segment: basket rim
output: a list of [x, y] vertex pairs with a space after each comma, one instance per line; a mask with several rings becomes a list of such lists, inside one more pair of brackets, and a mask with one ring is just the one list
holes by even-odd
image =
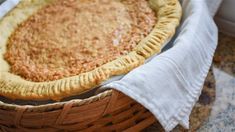
[[25, 111], [30, 112], [43, 112], [50, 111], [50, 109], [57, 110], [63, 108], [64, 105], [69, 103], [72, 102], [74, 107], [76, 107], [92, 103], [103, 99], [112, 95], [113, 91], [112, 88], [111, 90], [107, 90], [96, 95], [83, 99], [72, 99], [68, 101], [59, 102], [43, 104], [41, 105], [23, 105], [13, 104], [5, 103], [1, 101], [0, 102], [0, 111], [1, 109], [6, 110], [15, 110], [20, 109], [24, 107], [25, 108], [26, 106], [27, 110]]

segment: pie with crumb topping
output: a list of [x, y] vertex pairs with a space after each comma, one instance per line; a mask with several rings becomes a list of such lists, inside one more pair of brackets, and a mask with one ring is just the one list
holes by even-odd
[[13, 99], [34, 100], [47, 100], [49, 99], [58, 100], [81, 93], [97, 86], [111, 77], [117, 75], [125, 74], [144, 63], [146, 59], [157, 53], [159, 53], [163, 44], [174, 35], [175, 29], [179, 23], [181, 15], [181, 8], [178, 0], [21, 0], [19, 4], [3, 18], [0, 21], [0, 95], [6, 97]]

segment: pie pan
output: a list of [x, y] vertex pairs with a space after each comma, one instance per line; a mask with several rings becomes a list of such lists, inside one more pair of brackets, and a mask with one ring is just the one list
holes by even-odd
[[0, 39], [0, 62], [1, 66], [0, 73], [0, 95], [11, 99], [30, 100], [50, 100], [50, 99], [58, 101], [66, 97], [77, 95], [85, 91], [87, 91], [99, 85], [103, 82], [114, 76], [128, 73], [131, 70], [143, 64], [145, 60], [156, 54], [160, 52], [161, 48], [166, 41], [174, 35], [176, 27], [179, 25], [181, 14], [181, 9], [180, 5], [177, 0], [170, 0], [166, 1], [162, 0], [149, 0], [149, 5], [155, 12], [157, 16], [157, 22], [155, 26], [148, 36], [139, 42], [139, 43], [131, 52], [103, 65], [98, 67], [93, 70], [78, 75], [57, 80], [53, 81], [45, 82], [38, 82], [28, 81], [17, 75], [13, 74], [9, 72], [9, 64], [5, 61], [3, 56], [6, 51], [6, 45], [8, 38], [17, 26], [31, 15], [40, 8], [53, 1], [54, 0], [22, 0], [19, 4], [0, 21], [0, 30], [1, 34]]

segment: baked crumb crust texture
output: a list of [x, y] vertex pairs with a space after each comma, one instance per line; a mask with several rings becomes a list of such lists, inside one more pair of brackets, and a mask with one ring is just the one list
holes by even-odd
[[144, 38], [149, 34], [156, 23], [156, 16], [153, 10], [149, 6], [147, 0], [124, 0], [120, 1], [116, 0], [69, 0], [57, 0], [39, 10], [25, 21], [19, 24], [18, 26], [9, 38], [7, 46], [7, 50], [4, 56], [5, 60], [10, 64], [10, 72], [20, 76], [28, 81], [39, 82], [53, 81], [67, 77], [78, 75], [85, 72], [88, 72], [96, 68], [132, 51], [135, 46]]
[[9, 72], [10, 67], [8, 63], [4, 60], [4, 54], [6, 51], [6, 45], [9, 37], [14, 30], [17, 26], [17, 25], [25, 20], [39, 9], [49, 3], [55, 0], [21, 0], [21, 2], [9, 13], [0, 21], [0, 66], [0, 95], [11, 99], [32, 100], [46, 100], [50, 99], [58, 101], [64, 98], [81, 93], [97, 86], [111, 77], [117, 75], [125, 74], [136, 67], [144, 64], [145, 60], [155, 54], [160, 52], [163, 44], [174, 35], [175, 29], [179, 24], [182, 12], [181, 7], [178, 0], [149, 0], [149, 3], [152, 9], [156, 12], [157, 16], [157, 22], [155, 26], [148, 36], [143, 39], [139, 43], [131, 52], [103, 65], [100, 66], [89, 72], [82, 73], [78, 75], [57, 80], [53, 81], [45, 82], [36, 82], [28, 81], [20, 77]]

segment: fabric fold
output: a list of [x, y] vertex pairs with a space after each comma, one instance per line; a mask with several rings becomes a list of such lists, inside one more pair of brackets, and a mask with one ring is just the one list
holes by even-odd
[[122, 78], [121, 80], [112, 82], [102, 87], [102, 89], [113, 88], [120, 91], [129, 96], [151, 111], [167, 132], [171, 130], [179, 124], [186, 128], [189, 128], [189, 116], [193, 107], [198, 99], [202, 89], [205, 79], [210, 67], [217, 44], [218, 35], [218, 31], [206, 4], [206, 1], [202, 0], [182, 0], [182, 5], [184, 12], [182, 21], [182, 25], [178, 29], [175, 39], [170, 42], [173, 46], [172, 48], [155, 57], [148, 63], [135, 69]]

